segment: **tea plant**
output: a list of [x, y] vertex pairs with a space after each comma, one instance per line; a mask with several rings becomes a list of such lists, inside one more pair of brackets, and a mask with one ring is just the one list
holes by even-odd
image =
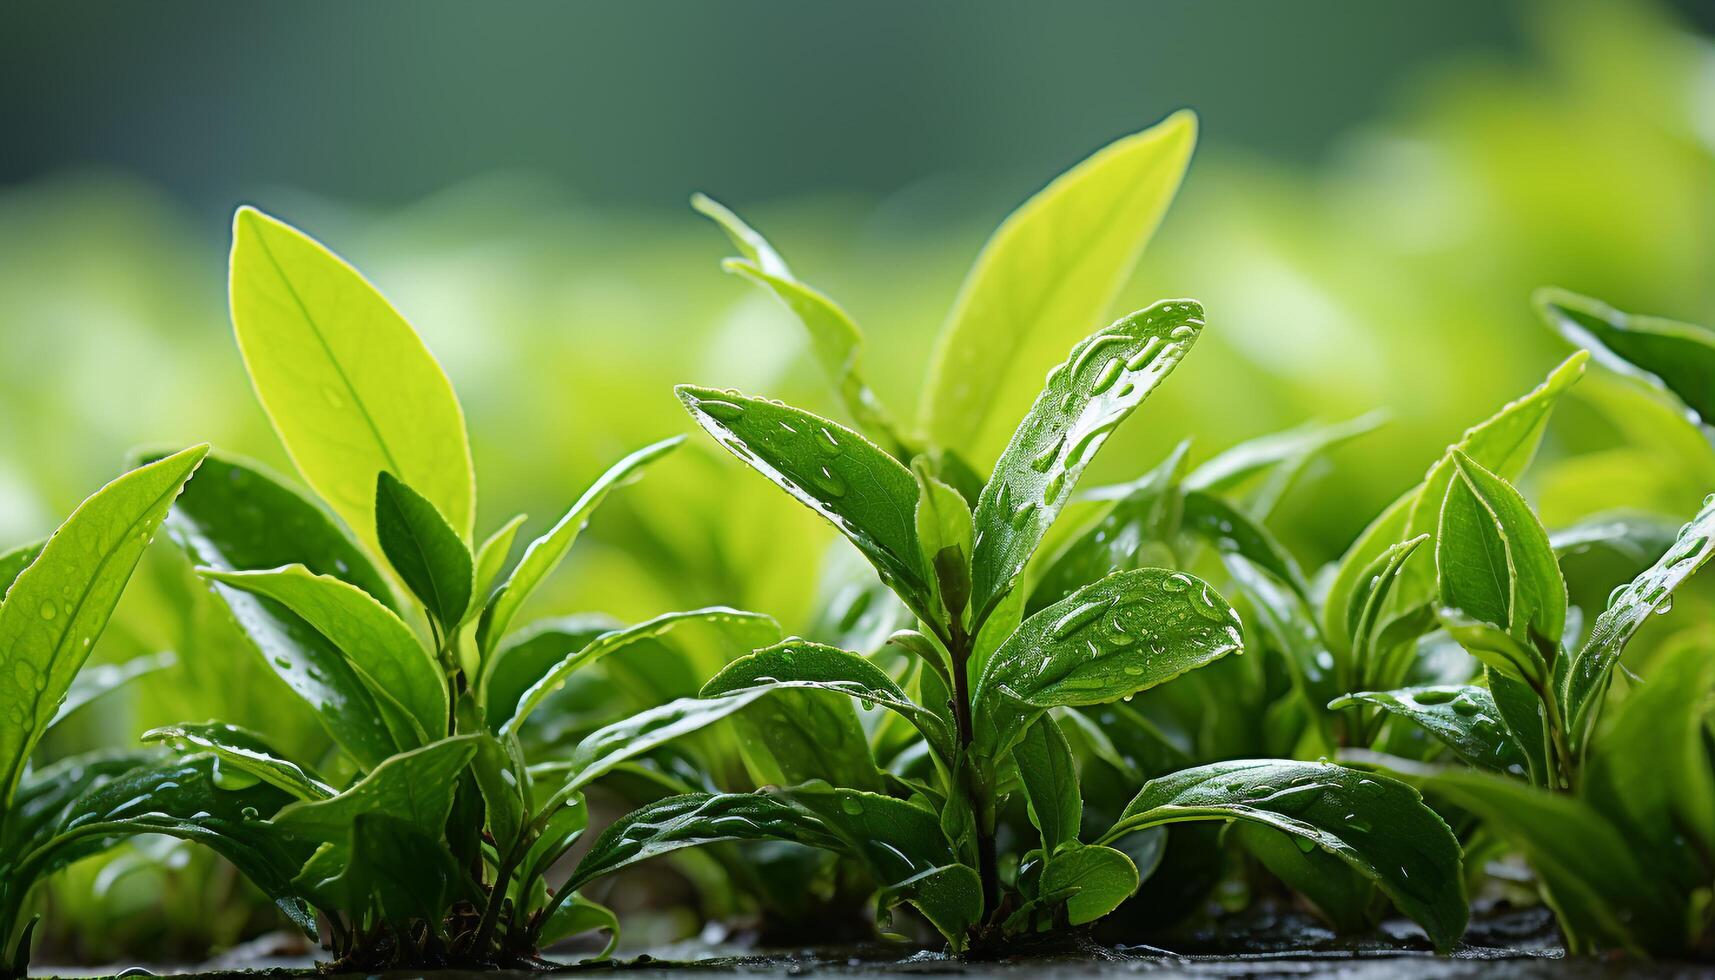
[[[1715, 762], [1709, 730], [1715, 665], [1707, 635], [1688, 635], [1661, 648], [1605, 726], [1599, 724], [1622, 653], [1653, 613], [1669, 610], [1674, 592], [1715, 553], [1715, 493], [1644, 571], [1614, 589], [1582, 641], [1553, 538], [1512, 484], [1467, 455], [1458, 452], [1438, 506], [1434, 555], [1437, 619], [1484, 667], [1488, 685], [1441, 686], [1359, 694], [1345, 703], [1369, 702], [1432, 733], [1472, 769], [1422, 769], [1384, 757], [1380, 760], [1420, 779], [1432, 792], [1470, 812], [1527, 857], [1573, 951], [1609, 948], [1666, 955], [1706, 952], [1715, 935], [1708, 896], [1715, 881]], [[1646, 379], [1682, 402], [1693, 420], [1707, 420], [1710, 369], [1715, 366], [1715, 335], [1698, 327], [1621, 314], [1589, 299], [1550, 291], [1537, 301], [1545, 319], [1575, 342], [1591, 344], [1605, 363]]]
[[[1076, 221], [1099, 195], [1088, 169], [1121, 157], [1121, 145], [1064, 177], [1002, 226], [967, 283], [932, 369], [924, 440], [902, 432], [861, 378], [861, 336], [843, 310], [796, 278], [764, 239], [724, 208], [700, 198], [698, 207], [721, 223], [744, 256], [727, 264], [775, 292], [803, 320], [818, 358], [863, 433], [793, 407], [729, 390], [681, 386], [678, 393], [698, 423], [735, 455], [833, 524], [871, 565], [918, 626], [895, 633], [889, 645], [915, 658], [911, 690], [861, 653], [795, 638], [736, 660], [704, 686], [704, 697], [836, 695], [888, 709], [909, 723], [931, 769], [922, 778], [885, 771], [880, 791], [825, 776], [753, 793], [685, 792], [645, 806], [603, 832], [567, 883], [576, 888], [633, 863], [689, 846], [736, 840], [780, 840], [836, 851], [863, 865], [879, 889], [882, 908], [910, 903], [958, 950], [988, 951], [1044, 930], [1093, 923], [1137, 890], [1141, 871], [1117, 844], [1136, 832], [1184, 821], [1249, 821], [1283, 831], [1311, 850], [1322, 848], [1375, 882], [1443, 948], [1461, 934], [1466, 917], [1455, 838], [1410, 788], [1393, 780], [1322, 762], [1241, 759], [1192, 768], [1148, 781], [1113, 825], [1085, 842], [1077, 766], [1059, 715], [1070, 709], [1124, 700], [1241, 649], [1239, 617], [1207, 583], [1173, 568], [1103, 566], [1095, 576], [1027, 612], [1024, 571], [1102, 443], [1184, 357], [1203, 328], [1202, 308], [1192, 301], [1167, 301], [1127, 316], [1080, 342], [1053, 372], [984, 481], [963, 454], [980, 452], [996, 389], [986, 382], [1018, 367], [1006, 343], [1019, 311], [996, 294], [1002, 288], [1044, 289], [1059, 270], [1038, 266], [1047, 228]], [[1005, 802], [1021, 795], [1040, 846], [1003, 854]], [[823, 760], [824, 768], [874, 774], [877, 762], [862, 741]], [[1133, 141], [1173, 137], [1173, 121]]]

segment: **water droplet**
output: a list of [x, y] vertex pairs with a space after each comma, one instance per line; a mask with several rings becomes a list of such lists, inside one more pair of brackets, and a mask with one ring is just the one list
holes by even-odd
[[1170, 333], [1171, 340], [1184, 341], [1195, 334], [1195, 328], [1187, 324], [1183, 324], [1174, 328]]
[[42, 603], [39, 610], [42, 618], [46, 620], [50, 620], [55, 619], [58, 613], [58, 609], [54, 602], [47, 600]]
[[1121, 344], [1134, 338], [1119, 334], [1104, 334], [1090, 338], [1074, 360], [1070, 369], [1075, 373], [1081, 372], [1086, 365], [1094, 360], [1096, 354], [1107, 347], [1116, 344]]
[[1182, 594], [1191, 587], [1192, 582], [1189, 576], [1178, 572], [1174, 572], [1162, 581], [1162, 590], [1171, 594]]
[[861, 815], [864, 811], [861, 803], [858, 799], [848, 796], [841, 799], [841, 807], [843, 811], [849, 815], [856, 816]]
[[1126, 368], [1134, 372], [1142, 369], [1153, 359], [1161, 344], [1159, 337], [1150, 337], [1142, 348], [1126, 362]]
[[825, 495], [836, 498], [843, 497], [847, 491], [847, 486], [844, 480], [825, 465], [814, 472], [811, 480]]
[[1655, 614], [1662, 615], [1671, 612], [1673, 605], [1673, 595], [1670, 593], [1664, 596], [1654, 610]]
[[1307, 854], [1316, 849], [1316, 842], [1309, 838], [1293, 834], [1292, 839], [1300, 851]]
[[839, 441], [833, 432], [825, 427], [818, 427], [815, 434], [816, 447], [826, 455], [838, 455], [841, 449]]
[[705, 414], [719, 421], [728, 422], [739, 420], [744, 415], [745, 409], [743, 405], [715, 399], [702, 399], [697, 404], [697, 408]]
[[1612, 589], [1606, 602], [1609, 607], [1613, 607], [1628, 588], [1628, 584], [1622, 584]]
[[1450, 704], [1453, 711], [1459, 715], [1469, 717], [1475, 715], [1480, 707], [1466, 694], [1461, 693], [1452, 700]]
[[250, 821], [258, 819], [260, 815], [258, 810], [255, 807], [247, 806], [241, 809], [241, 818], [246, 821]]
[[1116, 357], [1108, 361], [1093, 383], [1091, 389], [1091, 395], [1098, 395], [1110, 389], [1121, 375], [1124, 365], [1122, 359]]
[[1088, 601], [1076, 607], [1051, 626], [1049, 634], [1052, 639], [1061, 640], [1073, 632], [1087, 625], [1102, 615], [1111, 604], [1111, 600]]
[[1015, 530], [1023, 530], [1032, 518], [1037, 506], [1034, 501], [1025, 501], [1016, 508], [1011, 515], [1011, 524]]
[[1060, 448], [1064, 441], [1064, 432], [1058, 436], [1044, 449], [1031, 459], [1030, 464], [1033, 470], [1040, 473], [1045, 472], [1053, 465], [1059, 453]]

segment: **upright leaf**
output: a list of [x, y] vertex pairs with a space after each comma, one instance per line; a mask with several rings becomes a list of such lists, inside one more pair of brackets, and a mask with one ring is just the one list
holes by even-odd
[[1673, 393], [1705, 425], [1715, 424], [1715, 332], [1701, 326], [1655, 317], [1626, 314], [1592, 298], [1557, 289], [1543, 289], [1533, 299], [1542, 319], [1574, 345], [1590, 349], [1603, 364], [1626, 375], [1641, 376]]
[[1557, 649], [1565, 631], [1567, 588], [1547, 533], [1518, 490], [1464, 454], [1455, 451], [1454, 458], [1459, 474], [1492, 517], [1503, 538], [1514, 581], [1514, 597], [1508, 625], [1521, 638], [1540, 637]]
[[1302, 600], [1309, 601], [1309, 587], [1296, 561], [1265, 527], [1221, 498], [1201, 491], [1192, 491], [1183, 496], [1183, 523], [1186, 530], [1203, 538], [1223, 554], [1237, 554], [1292, 587]]
[[448, 378], [411, 326], [357, 271], [300, 230], [246, 206], [234, 218], [230, 289], [231, 311], [238, 344], [257, 394], [284, 446], [305, 479], [373, 550], [376, 546], [373, 487], [380, 471], [390, 471], [422, 493], [468, 541], [474, 520], [474, 474], [463, 414]]
[[1056, 721], [1046, 714], [1038, 718], [1025, 732], [1013, 752], [1027, 801], [1030, 819], [1040, 832], [1044, 852], [1051, 855], [1061, 844], [1077, 842], [1082, 818], [1082, 801], [1076, 764], [1068, 740]]
[[979, 624], [1012, 587], [1047, 530], [1071, 496], [1076, 483], [1105, 440], [1179, 363], [1199, 336], [1203, 325], [1203, 308], [1193, 301], [1163, 301], [1124, 317], [1080, 342], [1063, 364], [1050, 373], [1041, 392], [1002, 453], [974, 511], [977, 536], [973, 560], [973, 621]]
[[857, 433], [814, 415], [763, 399], [720, 390], [681, 385], [674, 389], [695, 420], [728, 450], [837, 527], [876, 568], [883, 581], [919, 610], [928, 610], [930, 572], [925, 566], [915, 522], [918, 485], [908, 468]]
[[518, 531], [526, 519], [526, 515], [520, 514], [512, 518], [482, 542], [475, 555], [473, 566], [472, 602], [467, 613], [467, 619], [478, 612], [486, 603], [490, 592], [504, 568]]
[[1182, 110], [1152, 128], [1116, 141], [1063, 174], [1009, 216], [993, 234], [967, 277], [934, 349], [921, 420], [932, 444], [958, 450], [981, 465], [1005, 443], [1010, 426], [1032, 400], [1035, 382], [1085, 325], [1102, 321], [1176, 192], [1196, 141], [1196, 118]]
[[1375, 882], [1402, 912], [1421, 924], [1438, 949], [1448, 949], [1464, 931], [1468, 914], [1464, 893], [1459, 842], [1438, 815], [1424, 805], [1415, 789], [1390, 778], [1330, 764], [1264, 760], [1242, 760], [1201, 766], [1154, 779], [1142, 788], [1101, 842], [1107, 844], [1129, 833], [1164, 824], [1196, 820], [1247, 820], [1283, 831], [1334, 854], [1359, 873]]
[[602, 634], [625, 628], [624, 624], [604, 614], [575, 614], [536, 622], [512, 635], [485, 659], [477, 688], [482, 697], [488, 726], [495, 730], [513, 716], [524, 693], [558, 663], [581, 650]]
[[375, 501], [376, 531], [383, 553], [409, 589], [420, 600], [443, 631], [451, 631], [461, 622], [469, 605], [473, 584], [473, 561], [468, 547], [431, 502], [391, 473], [384, 470], [378, 476]]
[[1373, 431], [1386, 420], [1383, 412], [1371, 412], [1344, 422], [1329, 424], [1309, 424], [1255, 438], [1230, 447], [1196, 467], [1184, 480], [1186, 489], [1221, 495], [1237, 488], [1252, 478], [1275, 468], [1301, 466], [1304, 462], [1337, 445]]
[[474, 736], [456, 736], [394, 756], [352, 786], [332, 798], [295, 802], [282, 809], [273, 819], [274, 826], [297, 837], [346, 849], [349, 844], [349, 830], [360, 814], [385, 813], [402, 820], [438, 840], [451, 810], [454, 786], [476, 751]]
[[0, 810], [10, 800], [30, 756], [105, 627], [135, 566], [182, 488], [208, 451], [204, 444], [135, 469], [114, 480], [81, 503], [42, 548], [40, 555], [18, 574], [0, 605], [0, 774]]

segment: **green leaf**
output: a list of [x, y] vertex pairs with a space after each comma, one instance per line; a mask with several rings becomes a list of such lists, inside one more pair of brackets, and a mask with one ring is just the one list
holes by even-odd
[[972, 609], [976, 629], [1014, 585], [1047, 529], [1070, 498], [1077, 481], [1109, 435], [1173, 370], [1202, 332], [1203, 308], [1192, 300], [1163, 301], [1125, 317], [1079, 342], [1064, 363], [1049, 374], [1044, 387], [1001, 455], [974, 511], [977, 538], [972, 563], [973, 588]]
[[515, 714], [519, 702], [525, 692], [561, 661], [577, 653], [603, 634], [624, 628], [624, 624], [605, 614], [586, 613], [537, 621], [510, 636], [485, 661], [478, 689], [484, 699], [486, 722], [495, 731]]
[[1273, 647], [1283, 655], [1295, 687], [1301, 691], [1308, 706], [1317, 709], [1342, 692], [1339, 684], [1351, 672], [1336, 661], [1321, 636], [1312, 607], [1297, 590], [1241, 555], [1227, 555], [1223, 561], [1241, 594], [1248, 598], [1255, 624]]
[[1440, 618], [1450, 634], [1483, 663], [1514, 674], [1539, 690], [1547, 683], [1549, 669], [1542, 648], [1515, 617], [1515, 611], [1524, 608], [1523, 590], [1528, 587], [1518, 574], [1509, 538], [1497, 515], [1462, 474], [1450, 484], [1441, 515], [1435, 556], [1439, 584]]
[[1252, 478], [1276, 468], [1299, 469], [1309, 460], [1335, 446], [1375, 430], [1386, 420], [1385, 413], [1372, 412], [1343, 422], [1330, 424], [1308, 424], [1248, 440], [1223, 451], [1195, 468], [1184, 480], [1185, 490], [1221, 494], [1235, 490]]
[[1715, 493], [1708, 496], [1697, 515], [1681, 529], [1677, 541], [1652, 566], [1613, 593], [1607, 608], [1597, 618], [1586, 642], [1570, 661], [1561, 701], [1567, 720], [1567, 729], [1581, 742], [1594, 720], [1595, 709], [1624, 648], [1651, 614], [1671, 601], [1672, 592], [1715, 554]]
[[476, 752], [475, 737], [467, 735], [444, 739], [390, 758], [350, 788], [329, 799], [294, 802], [284, 808], [272, 819], [274, 826], [301, 839], [335, 845], [337, 851], [349, 847], [349, 831], [360, 814], [384, 813], [404, 821], [439, 841], [451, 809], [455, 785]]
[[1370, 879], [1354, 870], [1339, 858], [1298, 837], [1279, 831], [1260, 823], [1244, 822], [1233, 824], [1228, 837], [1235, 840], [1273, 875], [1305, 899], [1339, 932], [1349, 934], [1363, 931], [1374, 926], [1376, 887]]
[[800, 322], [808, 335], [812, 352], [853, 419], [862, 428], [903, 458], [910, 450], [879, 399], [869, 387], [862, 371], [864, 336], [848, 314], [830, 298], [796, 279], [782, 258], [764, 238], [731, 211], [702, 193], [692, 197], [692, 207], [720, 225], [745, 258], [729, 259], [722, 263], [723, 270], [740, 275], [770, 291]]
[[1045, 860], [1039, 888], [1043, 895], [1068, 894], [1065, 901], [1068, 923], [1075, 926], [1095, 921], [1111, 912], [1135, 892], [1139, 884], [1139, 869], [1127, 855], [1110, 847], [1095, 845], [1074, 844], [1051, 854]]
[[815, 815], [830, 834], [843, 842], [846, 851], [858, 857], [877, 884], [891, 889], [934, 869], [958, 863], [941, 828], [938, 815], [924, 806], [880, 794], [814, 782], [779, 791], [782, 798]]
[[84, 501], [44, 545], [39, 556], [18, 575], [0, 606], [0, 725], [0, 808], [11, 798], [31, 754], [90, 653], [94, 640], [102, 633], [136, 565], [177, 496], [208, 450], [203, 444], [123, 474]]
[[463, 620], [470, 603], [473, 585], [473, 564], [470, 549], [429, 500], [384, 469], [378, 476], [375, 501], [376, 531], [383, 553], [409, 589], [417, 596], [443, 631], [451, 631]]
[[897, 683], [879, 667], [855, 653], [797, 638], [791, 638], [733, 661], [705, 684], [699, 696], [707, 698], [754, 690], [802, 689], [834, 692], [895, 711], [912, 723], [945, 761], [952, 759], [952, 737], [939, 715], [911, 701]]
[[47, 725], [50, 730], [73, 712], [99, 698], [120, 688], [141, 677], [167, 669], [177, 664], [177, 656], [169, 651], [162, 651], [154, 654], [135, 657], [122, 663], [86, 666], [73, 680], [55, 715]]
[[207, 751], [216, 757], [215, 779], [218, 786], [223, 782], [222, 771], [233, 770], [248, 774], [302, 800], [326, 799], [336, 795], [336, 790], [282, 756], [260, 735], [234, 725], [213, 722], [204, 724], [179, 724], [152, 729], [141, 736], [143, 742], [165, 742], [182, 751]]
[[1203, 538], [1222, 554], [1237, 554], [1287, 584], [1305, 601], [1309, 602], [1309, 588], [1297, 563], [1265, 527], [1219, 497], [1199, 491], [1190, 491], [1183, 496], [1183, 525], [1186, 530]]
[[642, 623], [601, 634], [587, 644], [559, 660], [537, 679], [520, 695], [516, 710], [499, 725], [499, 732], [517, 732], [529, 715], [548, 695], [561, 688], [573, 672], [634, 644], [663, 635], [684, 625], [706, 625], [722, 631], [731, 637], [733, 646], [749, 650], [779, 640], [779, 627], [771, 617], [724, 607], [709, 608], [663, 614]]
[[1462, 453], [1455, 451], [1454, 458], [1459, 475], [1493, 518], [1503, 538], [1513, 581], [1513, 602], [1508, 621], [1509, 628], [1522, 639], [1534, 636], [1546, 639], [1551, 647], [1558, 648], [1565, 629], [1567, 587], [1545, 529], [1515, 488]]
[[[1337, 650], [1349, 649], [1351, 638], [1344, 618], [1353, 592], [1358, 590], [1372, 561], [1394, 543], [1436, 532], [1439, 512], [1455, 470], [1450, 455], [1444, 455], [1427, 471], [1424, 481], [1401, 496], [1368, 526], [1341, 559], [1323, 606], [1324, 634]], [[1460, 441], [1452, 446], [1505, 480], [1517, 479], [1528, 465], [1542, 437], [1550, 415], [1560, 396], [1581, 377], [1589, 355], [1579, 351], [1557, 366], [1536, 389], [1505, 406], [1487, 420], [1467, 430]], [[1432, 563], [1420, 558], [1406, 565], [1393, 607], [1407, 610], [1428, 601], [1435, 592], [1435, 570]]]
[[300, 564], [272, 570], [228, 572], [206, 567], [197, 569], [203, 577], [280, 603], [315, 628], [343, 654], [385, 713], [391, 700], [408, 713], [404, 723], [391, 725], [398, 744], [416, 746], [432, 740], [448, 729], [449, 711], [446, 681], [436, 661], [407, 626], [393, 612], [360, 589], [332, 576], [316, 575]]
[[1546, 289], [1536, 292], [1533, 302], [1543, 320], [1574, 345], [1592, 350], [1603, 364], [1626, 375], [1640, 376], [1676, 395], [1706, 425], [1715, 424], [1715, 333], [1704, 327], [1657, 317], [1626, 314], [1592, 298], [1557, 289]]
[[842, 695], [810, 689], [779, 689], [766, 703], [753, 706], [736, 717], [733, 723], [743, 758], [755, 784], [788, 786], [813, 780], [824, 780], [868, 791], [880, 791], [886, 786], [876, 762], [869, 735], [850, 700]]
[[70, 816], [69, 809], [78, 798], [96, 786], [108, 782], [133, 770], [158, 765], [158, 754], [136, 749], [114, 750], [110, 749], [68, 757], [29, 772], [21, 782], [11, 801], [4, 820], [0, 820], [0, 853], [17, 856], [47, 840]]
[[[319, 507], [253, 465], [216, 454], [204, 462], [165, 522], [167, 533], [195, 564], [229, 572], [301, 564], [317, 574], [341, 578], [390, 608], [391, 592], [374, 565]], [[314, 710], [329, 734], [367, 770], [401, 748], [382, 719], [382, 707], [337, 648], [320, 631], [280, 603], [215, 581], [211, 587], [269, 667]]]
[[946, 614], [945, 622], [963, 622], [963, 614], [969, 601], [973, 527], [970, 507], [958, 491], [933, 476], [926, 457], [918, 457], [911, 466], [919, 485], [919, 493], [915, 513], [916, 530], [925, 566], [932, 571], [935, 594]]
[[1143, 569], [1116, 573], [1031, 616], [993, 653], [979, 681], [974, 699], [977, 755], [997, 760], [1041, 711], [1054, 706], [1088, 705], [1117, 700], [1165, 682], [1241, 648], [1242, 633], [1238, 616], [1208, 585], [1186, 574], [1162, 569]]
[[1670, 906], [1658, 883], [1638, 863], [1626, 838], [1585, 802], [1569, 796], [1535, 788], [1513, 779], [1472, 770], [1438, 770], [1426, 783], [1427, 790], [1478, 817], [1485, 825], [1521, 851], [1536, 873], [1548, 904], [1554, 909], [1572, 952], [1585, 953], [1602, 946], [1617, 946], [1639, 954], [1649, 950], [1671, 951], [1677, 943], [1681, 919]]
[[1031, 822], [1040, 832], [1044, 852], [1050, 854], [1063, 844], [1077, 842], [1082, 818], [1082, 805], [1077, 768], [1069, 742], [1058, 724], [1051, 716], [1044, 714], [1028, 728], [1014, 749], [1013, 754], [1025, 793]]
[[1541, 697], [1524, 682], [1485, 665], [1484, 675], [1499, 715], [1512, 738], [1521, 748], [1524, 753], [1529, 780], [1533, 785], [1547, 786], [1556, 778], [1550, 764], [1551, 754], [1547, 709]]
[[526, 819], [527, 796], [531, 788], [522, 746], [515, 735], [496, 736], [483, 729], [475, 698], [468, 690], [458, 700], [459, 731], [476, 733], [476, 752], [472, 760], [471, 771], [484, 802], [487, 827], [503, 858], [520, 842]]
[[1471, 685], [1446, 685], [1410, 688], [1381, 692], [1358, 692], [1333, 700], [1327, 707], [1336, 710], [1367, 703], [1419, 726], [1447, 745], [1459, 758], [1474, 766], [1524, 777], [1529, 773], [1524, 751], [1504, 724], [1494, 697], [1488, 690]]
[[1196, 116], [1183, 110], [1148, 130], [1117, 140], [1060, 176], [1008, 217], [990, 238], [962, 286], [952, 312], [936, 341], [922, 411], [922, 425], [932, 444], [958, 450], [979, 463], [991, 457], [1005, 441], [1013, 419], [1019, 418], [1034, 396], [1036, 380], [1089, 324], [1102, 321], [1176, 192], [1196, 141]]
[[1164, 824], [1196, 820], [1242, 820], [1260, 823], [1304, 840], [1331, 853], [1381, 888], [1401, 911], [1423, 927], [1438, 950], [1447, 950], [1464, 932], [1468, 914], [1463, 887], [1460, 845], [1449, 829], [1411, 787], [1387, 777], [1329, 764], [1267, 760], [1242, 760], [1201, 766], [1153, 779], [1142, 788], [1100, 843], [1110, 843], [1126, 834]]
[[675, 436], [640, 449], [616, 463], [599, 477], [549, 531], [530, 544], [507, 580], [489, 601], [478, 629], [478, 640], [485, 659], [500, 641], [523, 603], [562, 561], [595, 510], [610, 492], [638, 478], [642, 469], [668, 453], [683, 441], [683, 436]]
[[517, 533], [526, 519], [526, 515], [520, 514], [515, 516], [486, 539], [478, 548], [473, 567], [472, 603], [466, 614], [467, 621], [485, 605], [491, 590], [505, 566]]
[[41, 553], [47, 542], [43, 540], [19, 546], [0, 555], [0, 597], [3, 597], [25, 568], [35, 561]]
[[256, 392], [279, 437], [303, 477], [372, 550], [379, 550], [375, 535], [374, 486], [380, 471], [390, 471], [421, 492], [467, 541], [474, 521], [474, 474], [463, 414], [448, 378], [411, 326], [357, 271], [304, 233], [246, 206], [235, 213], [230, 284], [231, 312], [239, 347]]
[[697, 423], [736, 456], [838, 528], [875, 567], [884, 582], [927, 620], [930, 606], [930, 571], [925, 565], [916, 528], [917, 481], [904, 465], [856, 432], [797, 409], [735, 392], [681, 385], [674, 389]]
[[[372, 901], [379, 905], [383, 919], [400, 925], [414, 920], [438, 925], [445, 916], [450, 897], [457, 889], [461, 874], [451, 852], [441, 842], [438, 834], [429, 834], [411, 822], [384, 812], [366, 812], [356, 815], [345, 850], [329, 848], [310, 861], [297, 880], [320, 896], [327, 896], [334, 908], [363, 909]], [[337, 875], [330, 880], [315, 881], [323, 869], [338, 863], [341, 854], [350, 854]]]
[[599, 930], [609, 933], [604, 949], [592, 959], [602, 961], [609, 959], [619, 942], [620, 930], [618, 918], [612, 910], [580, 895], [573, 894], [556, 908], [543, 927], [538, 939], [539, 944], [545, 945], [586, 931]]
[[1386, 548], [1364, 569], [1357, 588], [1350, 592], [1344, 618], [1354, 672], [1362, 683], [1393, 680], [1381, 662], [1382, 647], [1381, 640], [1387, 629], [1381, 620], [1402, 568], [1416, 550], [1429, 540], [1429, 535], [1420, 535]]
[[949, 864], [929, 870], [884, 889], [880, 899], [883, 904], [891, 904], [901, 900], [909, 901], [948, 941], [954, 954], [964, 951], [967, 933], [980, 923], [983, 907], [981, 879], [975, 869], [963, 864]]

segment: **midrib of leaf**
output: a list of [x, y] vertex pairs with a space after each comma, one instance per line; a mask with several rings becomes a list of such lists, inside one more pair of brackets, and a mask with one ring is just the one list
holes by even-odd
[[[53, 666], [62, 654], [66, 640], [76, 631], [72, 628], [95, 586], [121, 546], [130, 539], [136, 528], [146, 520], [146, 515], [128, 523], [125, 534], [117, 538], [115, 546], [107, 549], [97, 562], [94, 574], [88, 577], [76, 600], [74, 611], [67, 615], [64, 629], [52, 648], [50, 661], [42, 671], [50, 684]], [[4, 783], [0, 783], [0, 804], [9, 801], [21, 766], [27, 762], [31, 745], [30, 733], [26, 733], [19, 746], [22, 751], [20, 758], [10, 763]], [[33, 729], [39, 722], [39, 707], [47, 686], [36, 690], [31, 684], [29, 723]], [[171, 486], [160, 494], [140, 514], [148, 515], [164, 500], [171, 500], [182, 489], [182, 484]]]
[[[328, 343], [318, 324], [269, 246], [265, 235], [258, 233], [255, 239], [299, 309], [312, 334], [320, 345], [329, 363], [352, 398], [352, 402], [369, 429], [389, 468], [403, 477], [403, 471], [395, 459], [361, 396], [355, 388]], [[292, 453], [291, 445], [286, 445], [288, 453]]]
[[[1046, 291], [1040, 294], [1030, 308], [1028, 316], [1019, 322], [1027, 323], [1034, 322], [1044, 309], [1067, 288], [1067, 278], [1061, 274], [1067, 263], [1056, 261], [1052, 277], [1054, 284]], [[989, 414], [1003, 386], [996, 378], [996, 382], [983, 386], [979, 392], [982, 421], [978, 424], [974, 438], [980, 439], [983, 431], [989, 426]], [[1124, 196], [1124, 205], [1111, 208], [1105, 217], [1099, 220], [1098, 232], [1085, 237], [1087, 241], [1104, 236], [1117, 221], [1117, 215], [1127, 209], [1139, 192], [1139, 188], [1135, 187]], [[1011, 336], [1003, 342], [1009, 368], [1016, 368], [1014, 360], [1027, 334], [1023, 331], [1012, 331]], [[1135, 265], [1144, 248], [1145, 243], [1132, 250], [1125, 278], [1129, 279], [1135, 271]], [[1057, 226], [1063, 224], [1065, 220], [1057, 215], [1052, 223]], [[1107, 305], [1112, 305], [1111, 296]]]

